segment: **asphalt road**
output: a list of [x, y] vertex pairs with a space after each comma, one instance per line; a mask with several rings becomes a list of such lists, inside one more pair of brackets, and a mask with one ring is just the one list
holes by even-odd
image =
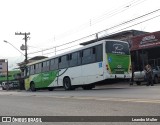
[[[131, 86], [127, 84], [124, 84], [119, 84], [109, 85], [103, 86], [99, 86], [92, 90], [87, 90], [77, 89], [73, 91], [65, 91], [62, 89], [57, 89], [51, 92], [46, 90], [40, 90], [36, 92], [32, 92], [16, 90], [10, 90], [8, 91], [4, 90], [0, 90], [0, 116], [160, 116], [160, 84], [153, 86], [148, 86], [148, 87], [144, 85], [138, 86], [135, 85]], [[128, 125], [129, 124], [133, 124], [135, 123], [107, 123], [101, 122], [103, 123], [86, 123], [88, 124], [100, 124], [104, 125], [109, 124], [124, 124]], [[75, 123], [71, 122], [69, 123], [55, 123], [58, 124], [70, 124], [68, 125], [76, 124], [80, 125], [85, 123]], [[158, 124], [159, 123], [144, 123], [146, 122], [140, 123], [136, 123], [137, 124]], [[54, 124], [52, 123], [36, 123], [39, 124]]]

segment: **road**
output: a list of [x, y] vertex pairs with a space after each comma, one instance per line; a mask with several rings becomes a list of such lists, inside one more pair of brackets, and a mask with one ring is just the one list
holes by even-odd
[[[10, 90], [8, 91], [4, 90], [0, 90], [0, 116], [160, 116], [160, 84], [156, 84], [155, 86], [144, 86], [146, 85], [137, 86], [135, 85], [131, 86], [127, 84], [115, 84], [113, 85], [99, 86], [92, 90], [87, 90], [77, 89], [73, 91], [65, 91], [62, 89], [57, 89], [51, 92], [46, 90], [41, 90], [34, 92], [23, 91], [17, 90]], [[109, 123], [95, 123], [98, 124], [107, 124]], [[127, 125], [133, 123], [122, 123]], [[141, 124], [150, 124], [148, 123], [138, 123]], [[70, 125], [74, 123], [67, 123]], [[83, 124], [81, 123], [76, 123], [74, 124]], [[63, 122], [58, 124], [64, 124]], [[50, 123], [44, 123], [47, 124], [52, 124]], [[122, 124], [121, 122], [117, 124]], [[153, 124], [158, 124], [157, 122]], [[111, 123], [114, 124], [116, 123]]]

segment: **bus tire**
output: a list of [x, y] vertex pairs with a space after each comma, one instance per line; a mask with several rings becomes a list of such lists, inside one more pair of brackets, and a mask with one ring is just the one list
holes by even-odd
[[141, 85], [141, 82], [139, 81], [136, 82], [137, 85]]
[[69, 77], [64, 77], [63, 82], [63, 86], [65, 90], [72, 90], [72, 88], [71, 81]]
[[48, 87], [49, 92], [50, 91], [53, 91], [54, 88], [52, 87]]
[[86, 85], [82, 86], [83, 90], [90, 90], [96, 86], [93, 85]]
[[34, 82], [31, 82], [30, 85], [30, 90], [33, 91], [31, 92], [36, 91], [35, 85]]

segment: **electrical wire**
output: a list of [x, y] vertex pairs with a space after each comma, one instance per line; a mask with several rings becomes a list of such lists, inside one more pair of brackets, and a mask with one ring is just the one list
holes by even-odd
[[[155, 10], [153, 11], [138, 17], [132, 19], [125, 22], [119, 24], [111, 27], [102, 31], [98, 32], [98, 34], [102, 32], [107, 31], [112, 29], [117, 28], [119, 27], [127, 24], [140, 19], [152, 14], [157, 12], [160, 11], [160, 9]], [[34, 52], [28, 53], [29, 55], [32, 54], [38, 53], [44, 51], [42, 52], [49, 50], [57, 48], [63, 46], [73, 43], [74, 43], [81, 40], [89, 37], [95, 35], [95, 34], [95, 33], [88, 36], [81, 38], [77, 40], [76, 40], [63, 44], [49, 48]], [[143, 22], [142, 20], [141, 24]], [[146, 22], [145, 20], [144, 22]]]
[[89, 22], [83, 24], [79, 27], [75, 29], [71, 30], [57, 36], [56, 39], [60, 39], [72, 34], [76, 33], [80, 31], [90, 27], [91, 26], [96, 25], [98, 23], [104, 21], [107, 17], [107, 19], [112, 17], [125, 11], [135, 6], [144, 2], [145, 1], [147, 0], [134, 0], [121, 6], [117, 8], [115, 8], [112, 10], [106, 13], [101, 16], [91, 19], [90, 20]]
[[67, 47], [63, 49], [58, 50], [53, 52], [46, 53], [43, 55], [47, 55], [52, 53], [56, 53], [70, 48], [76, 47], [80, 44], [77, 44], [69, 47]]
[[143, 23], [149, 21], [158, 17], [160, 17], [160, 15], [156, 15], [158, 16], [155, 16], [151, 18], [145, 20], [134, 24], [129, 26], [116, 31], [117, 32], [114, 32], [108, 35], [108, 36], [111, 35], [115, 34], [116, 33], [124, 30], [129, 28]]

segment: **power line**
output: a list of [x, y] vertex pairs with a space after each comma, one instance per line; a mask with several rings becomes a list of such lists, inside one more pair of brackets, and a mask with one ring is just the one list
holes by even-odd
[[103, 32], [107, 30], [110, 30], [118, 27], [124, 25], [135, 21], [145, 17], [152, 14], [157, 12], [160, 11], [160, 9], [156, 9], [158, 10], [155, 10], [146, 14], [140, 16], [127, 21], [121, 23], [117, 25], [111, 27], [102, 31], [101, 31], [97, 33]]
[[132, 0], [132, 1], [121, 6], [117, 9], [117, 8], [114, 9], [104, 14], [103, 15], [89, 20], [90, 21], [86, 23], [81, 25], [81, 26], [77, 28], [66, 32], [57, 36], [58, 40], [59, 39], [63, 37], [64, 38], [66, 36], [70, 35], [79, 31], [85, 29], [98, 23], [106, 19], [107, 17], [107, 19], [123, 12], [135, 6], [144, 2], [145, 1], [147, 0]]
[[[84, 37], [70, 42], [56, 46], [50, 48], [44, 49], [42, 50], [44, 51], [50, 50], [55, 48], [59, 47], [73, 43], [78, 42], [76, 41], [82, 40], [89, 37], [90, 36], [92, 36], [90, 35], [85, 37]], [[43, 51], [41, 50], [39, 51], [28, 53], [29, 54], [33, 54], [38, 53]], [[95, 34], [91, 34], [93, 35]]]
[[[128, 9], [137, 5], [147, 0], [141, 0], [143, 1], [139, 0], [132, 0], [132, 1], [121, 6], [120, 7], [119, 9], [116, 8], [106, 13], [99, 17], [91, 19], [91, 21], [92, 22], [88, 23], [83, 24], [80, 28], [79, 26], [79, 30], [82, 29], [86, 29], [84, 28], [89, 27], [89, 25], [94, 25], [104, 20], [104, 16], [105, 18], [109, 17], [108, 18], [123, 12]], [[38, 53], [44, 51], [51, 50], [49, 49], [54, 49], [60, 46], [63, 46], [64, 45], [73, 43], [74, 41], [64, 44], [62, 44], [58, 46], [53, 47], [46, 49], [44, 49], [39, 51], [28, 53], [31, 54]], [[70, 33], [70, 31], [65, 33], [61, 35], [58, 36], [63, 36], [63, 37], [67, 35], [71, 34], [78, 31], [78, 28], [74, 30], [73, 29]], [[77, 41], [76, 39], [75, 41]]]
[[[127, 24], [140, 19], [152, 14], [158, 12], [160, 9], [155, 10], [153, 11], [138, 17], [132, 19], [125, 22], [119, 24], [111, 27], [102, 31], [98, 32], [98, 34], [102, 32], [107, 31], [112, 29], [117, 28], [119, 27]], [[43, 51], [51, 50], [51, 49], [55, 49], [55, 48], [70, 44], [81, 40], [85, 39], [94, 35], [96, 35], [94, 34], [96, 33], [92, 34], [88, 36], [75, 40], [64, 44], [62, 44], [58, 46], [50, 47], [52, 48], [43, 49]], [[33, 54], [37, 53], [42, 52], [42, 50], [38, 51], [29, 53], [27, 54]], [[153, 19], [155, 18], [152, 18], [149, 20]], [[142, 20], [141, 24], [143, 22]], [[145, 20], [144, 22], [146, 22]]]
[[[63, 49], [58, 50], [55, 52], [59, 52], [70, 48], [78, 46], [80, 44], [75, 44], [77, 45], [72, 45], [74, 46], [67, 47]], [[46, 53], [43, 55], [49, 55], [47, 54], [56, 53], [54, 52], [48, 52], [50, 53]]]
[[151, 18], [145, 20], [137, 23], [129, 26], [116, 31], [116, 32], [111, 33], [113, 34], [108, 34], [111, 35], [124, 30], [129, 28], [140, 24], [145, 22], [149, 21], [158, 17], [160, 17], [160, 15], [156, 15], [158, 16], [155, 16]]
[[[116, 33], [124, 30], [129, 28], [140, 24], [151, 20], [155, 18], [160, 17], [160, 15], [158, 15], [149, 19], [147, 19], [138, 23], [134, 24], [129, 26], [116, 31], [117, 32], [112, 32], [112, 33], [107, 35], [107, 36], [112, 35]], [[61, 51], [74, 47], [78, 45], [80, 44], [75, 45], [70, 47], [69, 47], [56, 51], [56, 52]], [[52, 54], [50, 53], [55, 53], [55, 52], [52, 52], [44, 54], [45, 55]]]
[[92, 25], [94, 25], [106, 19], [107, 17], [107, 19], [121, 13], [139, 4], [147, 0], [139, 1], [141, 0], [134, 0], [132, 1], [130, 2], [132, 3], [128, 3], [124, 5], [120, 8], [120, 10], [116, 8], [115, 10], [114, 8], [114, 11], [110, 13], [106, 14], [105, 14], [102, 16], [98, 18], [93, 19], [92, 22], [93, 22]]

